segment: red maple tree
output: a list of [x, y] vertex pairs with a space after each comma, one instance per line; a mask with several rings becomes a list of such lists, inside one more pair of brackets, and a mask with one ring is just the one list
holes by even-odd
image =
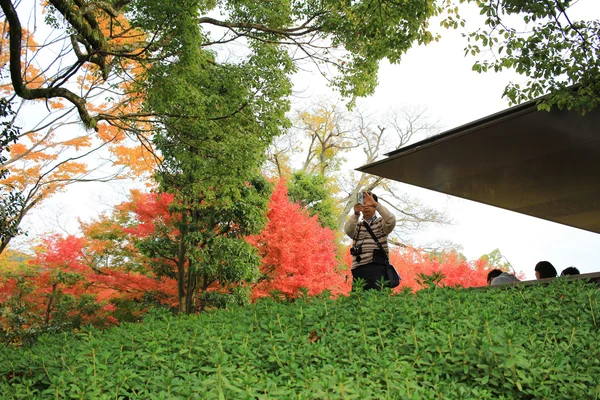
[[[117, 205], [111, 216], [102, 216], [98, 221], [82, 226], [88, 242], [86, 250], [89, 267], [94, 270], [93, 281], [95, 286], [103, 289], [99, 299], [110, 299], [119, 298], [135, 300], [151, 294], [158, 302], [172, 306], [176, 305], [176, 280], [163, 276], [157, 276], [151, 267], [153, 260], [143, 256], [135, 246], [136, 239], [148, 237], [158, 229], [165, 228], [174, 234], [176, 230], [171, 226], [172, 218], [169, 212], [169, 206], [173, 199], [171, 194], [144, 193], [132, 191], [131, 200]], [[99, 260], [109, 260], [100, 265], [92, 260]]]
[[264, 297], [275, 291], [289, 298], [297, 296], [301, 288], [307, 289], [309, 295], [317, 294], [327, 289], [333, 294], [347, 293], [350, 287], [345, 268], [340, 268], [340, 263], [337, 258], [337, 246], [334, 232], [320, 225], [316, 216], [311, 217], [299, 204], [293, 203], [289, 200], [287, 187], [284, 180], [279, 180], [270, 200], [267, 225], [260, 235], [251, 236], [247, 240], [258, 249], [262, 259], [261, 271], [263, 276], [252, 292], [255, 297]]
[[94, 284], [94, 272], [85, 265], [83, 249], [86, 239], [72, 236], [64, 237], [54, 235], [45, 239], [39, 249], [37, 256], [19, 269], [4, 275], [0, 287], [0, 302], [5, 310], [0, 318], [0, 331], [4, 332], [4, 340], [17, 342], [33, 332], [41, 332], [48, 329], [76, 327], [86, 324], [105, 326], [119, 322], [112, 315], [113, 308], [106, 302], [98, 302], [97, 297], [100, 287]]

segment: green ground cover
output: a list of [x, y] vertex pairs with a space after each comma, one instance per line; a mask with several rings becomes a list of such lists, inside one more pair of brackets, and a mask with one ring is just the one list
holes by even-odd
[[174, 317], [156, 312], [140, 324], [128, 324], [104, 331], [92, 330], [79, 333], [43, 336], [35, 345], [18, 349], [0, 348], [0, 394], [1, 398], [162, 399], [550, 399], [600, 399], [600, 291], [595, 286], [576, 281], [568, 283], [560, 279], [548, 286], [490, 290], [471, 290], [448, 288], [427, 289], [413, 294], [364, 293], [332, 300], [323, 298], [301, 299], [289, 305], [266, 300], [245, 308], [210, 312], [196, 316]]

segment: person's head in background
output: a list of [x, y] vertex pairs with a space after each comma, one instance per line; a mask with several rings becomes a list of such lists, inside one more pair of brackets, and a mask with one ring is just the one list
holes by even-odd
[[493, 269], [488, 273], [487, 280], [487, 284], [490, 285], [491, 285], [492, 280], [497, 277], [503, 273], [503, 271], [499, 269]]
[[580, 271], [575, 267], [572, 266], [565, 269], [561, 272], [560, 276], [575, 275], [579, 275], [580, 273]]
[[537, 279], [553, 278], [557, 276], [557, 272], [553, 265], [550, 262], [546, 261], [541, 261], [536, 264], [535, 269], [535, 274]]

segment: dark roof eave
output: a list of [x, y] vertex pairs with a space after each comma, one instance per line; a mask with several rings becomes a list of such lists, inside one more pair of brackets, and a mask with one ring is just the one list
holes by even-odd
[[471, 132], [485, 127], [499, 123], [518, 116], [532, 112], [537, 111], [537, 104], [539, 99], [530, 101], [490, 115], [449, 130], [402, 148], [383, 154], [389, 158], [376, 161], [372, 163], [356, 168], [357, 171], [363, 172], [371, 167], [387, 161], [390, 159], [415, 152], [436, 144]]

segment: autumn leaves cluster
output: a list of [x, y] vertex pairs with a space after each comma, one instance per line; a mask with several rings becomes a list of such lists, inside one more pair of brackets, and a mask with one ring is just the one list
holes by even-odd
[[[169, 270], [158, 270], [156, 261], [139, 252], [139, 245], [160, 231], [169, 230], [170, 235], [177, 235], [169, 209], [173, 196], [166, 194], [132, 192], [131, 200], [117, 206], [112, 212], [82, 226], [82, 236], [55, 236], [45, 239], [32, 258], [11, 250], [3, 255], [5, 266], [0, 287], [0, 300], [6, 311], [0, 319], [0, 329], [6, 342], [26, 340], [46, 331], [76, 328], [85, 324], [108, 326], [124, 321], [137, 321], [152, 305], [176, 309], [178, 301], [174, 263]], [[239, 282], [240, 286], [250, 289], [252, 298], [271, 296], [282, 300], [295, 298], [303, 293], [315, 295], [327, 290], [335, 296], [349, 294], [351, 278], [348, 268], [351, 262], [347, 248], [339, 244], [337, 233], [326, 227], [321, 226], [316, 216], [311, 217], [300, 205], [289, 200], [285, 183], [282, 179], [275, 187], [269, 204], [268, 223], [260, 234], [246, 237], [261, 257], [260, 275], [252, 282]], [[390, 258], [403, 276], [403, 287], [420, 290], [419, 274], [444, 273], [443, 285], [477, 286], [485, 284], [486, 261], [480, 260], [472, 264], [454, 252], [435, 257], [414, 249], [393, 249]], [[225, 290], [218, 280], [208, 288], [208, 292]]]

